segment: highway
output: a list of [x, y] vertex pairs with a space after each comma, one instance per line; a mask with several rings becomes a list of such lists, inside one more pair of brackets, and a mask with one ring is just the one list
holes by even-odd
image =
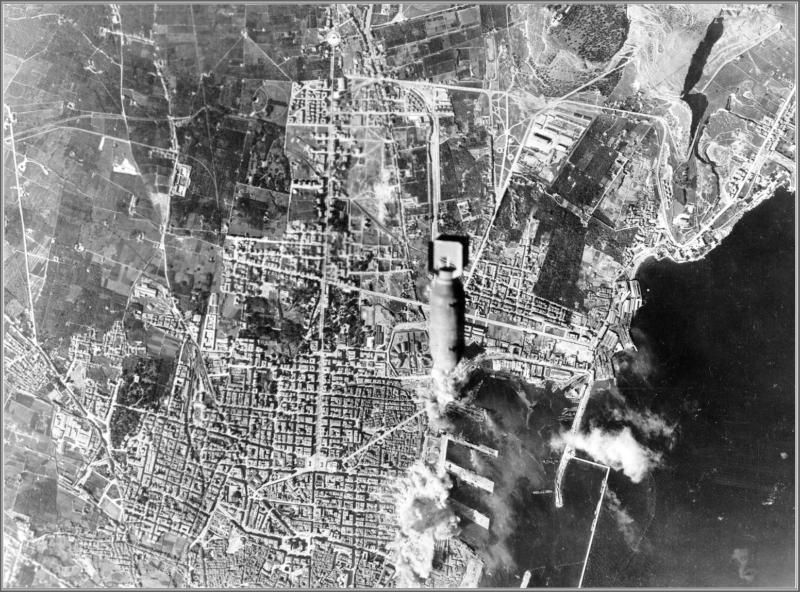
[[776, 114], [773, 123], [765, 137], [764, 141], [759, 149], [748, 170], [737, 192], [733, 197], [732, 201], [735, 203], [745, 185], [751, 182], [764, 163], [771, 149], [775, 138], [774, 137], [780, 126], [783, 118], [795, 94], [796, 88], [796, 83], [791, 88], [779, 110]]
[[497, 94], [502, 95], [514, 95], [505, 91], [494, 90], [477, 87], [473, 87], [445, 84], [437, 84], [423, 81], [405, 80], [376, 76], [352, 75], [347, 77], [354, 80], [377, 83], [384, 83], [404, 87], [431, 89], [442, 88], [446, 90], [455, 90], [464, 92], [481, 93], [489, 95]]
[[429, 173], [431, 208], [431, 240], [437, 239], [438, 235], [439, 204], [441, 197], [440, 149], [440, 125], [435, 108], [431, 103], [430, 98], [426, 93], [426, 102], [430, 111], [432, 129], [430, 139], [428, 152], [430, 156], [429, 163], [430, 168]]
[[407, 418], [366, 443], [350, 454], [340, 459], [343, 462], [347, 462], [365, 451], [372, 446], [383, 440], [396, 431], [407, 425], [427, 412], [424, 408], [423, 410], [418, 411]]
[[[524, 333], [535, 334], [561, 341], [571, 343], [583, 347], [589, 347], [586, 343], [574, 340], [566, 337], [562, 337], [528, 327], [488, 318], [473, 314], [466, 314], [465, 317], [470, 320], [487, 325], [491, 325], [524, 332]], [[338, 282], [328, 281], [328, 285], [333, 285], [347, 292], [359, 292], [364, 294], [398, 302], [414, 306], [418, 306], [423, 309], [429, 309], [430, 305], [424, 302], [374, 291]], [[319, 282], [319, 277], [307, 276], [307, 279], [313, 279]], [[282, 271], [291, 275], [295, 275], [294, 272]], [[306, 274], [296, 274], [301, 276], [306, 277]], [[542, 319], [543, 324], [548, 322], [544, 319]]]
[[737, 206], [737, 200], [745, 186], [752, 182], [755, 176], [764, 164], [771, 150], [775, 134], [781, 124], [783, 118], [795, 94], [796, 88], [796, 83], [788, 94], [779, 110], [776, 114], [774, 121], [763, 142], [746, 173], [737, 191], [732, 198], [729, 206], [720, 211], [718, 215], [705, 224], [695, 233], [683, 241], [675, 244], [683, 246], [696, 240], [713, 227], [719, 218], [723, 216], [728, 210]]
[[654, 170], [656, 193], [659, 203], [659, 212], [662, 219], [662, 224], [674, 245], [678, 243], [669, 220], [666, 201], [663, 196], [661, 185], [661, 168], [664, 152], [664, 148], [667, 142], [667, 137], [670, 132], [668, 126], [664, 117], [650, 114], [636, 112], [627, 110], [596, 105], [579, 101], [567, 100], [563, 100], [564, 103], [571, 104], [599, 111], [605, 111], [649, 119], [660, 124], [662, 137], [659, 146], [659, 151], [656, 161]]
[[10, 107], [6, 104], [4, 104], [7, 116], [7, 125], [8, 125], [15, 179], [15, 185], [17, 196], [18, 208], [22, 233], [22, 240], [26, 278], [26, 283], [29, 305], [29, 314], [34, 343], [38, 345], [35, 316], [34, 305], [31, 288], [31, 277], [29, 263], [29, 258], [27, 244], [28, 236], [25, 224], [22, 203], [22, 194], [23, 190], [19, 178], [19, 168], [13, 126], [13, 114]]
[[[325, 393], [325, 376], [327, 369], [324, 341], [324, 325], [328, 292], [327, 271], [330, 254], [330, 244], [326, 235], [323, 244], [323, 256], [320, 283], [319, 318], [318, 330], [319, 350], [318, 377], [318, 394], [315, 411], [316, 419], [316, 431], [314, 441], [314, 454], [319, 454], [323, 433], [323, 425]], [[327, 182], [327, 193], [324, 212], [324, 226], [328, 224], [328, 214], [332, 202], [335, 198], [332, 181], [334, 174], [335, 144], [337, 133], [333, 115], [336, 105], [333, 99], [333, 92], [329, 91], [329, 96], [327, 160], [325, 177]], [[336, 51], [332, 47], [329, 68], [329, 78], [332, 86], [334, 82]]]
[[466, 275], [466, 279], [464, 283], [465, 290], [467, 289], [473, 276], [473, 272], [477, 267], [487, 243], [492, 228], [494, 224], [502, 203], [502, 199], [510, 184], [513, 171], [518, 162], [533, 126], [534, 118], [531, 117], [528, 124], [510, 168], [502, 181], [502, 186], [495, 188], [495, 206], [490, 220], [481, 242], [471, 262], [470, 269]]

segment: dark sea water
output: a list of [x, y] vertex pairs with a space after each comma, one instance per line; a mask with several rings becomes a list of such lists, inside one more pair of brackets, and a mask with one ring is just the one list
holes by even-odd
[[[774, 196], [744, 216], [728, 237], [701, 261], [683, 264], [666, 261], [647, 261], [638, 274], [645, 300], [631, 327], [638, 349], [636, 371], [618, 377], [620, 389], [631, 402], [654, 410], [678, 424], [678, 435], [673, 450], [665, 450], [664, 465], [653, 474], [653, 513], [639, 526], [644, 535], [636, 553], [623, 549], [613, 569], [592, 569], [588, 586], [790, 586], [794, 579], [795, 479], [795, 193], [779, 189]], [[616, 485], [634, 508], [642, 491], [625, 491], [626, 484], [617, 476]], [[613, 545], [613, 521], [594, 543]], [[744, 567], [732, 558], [736, 549], [750, 557]]]

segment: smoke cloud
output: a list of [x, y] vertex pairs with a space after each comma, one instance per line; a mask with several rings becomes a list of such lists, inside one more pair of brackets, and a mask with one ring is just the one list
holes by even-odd
[[436, 430], [450, 430], [453, 426], [446, 416], [448, 406], [458, 399], [462, 390], [478, 366], [480, 360], [476, 359], [471, 361], [463, 361], [450, 372], [446, 372], [436, 368], [432, 369], [430, 381], [420, 383], [416, 389], [416, 394], [421, 400], [426, 410], [430, 425]]
[[439, 369], [434, 368], [431, 373], [431, 382], [427, 389], [423, 394], [427, 395], [426, 400], [426, 409], [429, 419], [433, 424], [440, 423], [442, 428], [449, 427], [449, 423], [445, 418], [446, 410], [448, 405], [456, 400], [459, 392], [457, 377], [451, 373], [447, 373]]
[[[598, 462], [609, 466], [615, 470], [620, 470], [635, 483], [639, 483], [649, 472], [660, 465], [663, 459], [663, 451], [673, 448], [677, 435], [677, 424], [635, 401], [628, 401], [614, 382], [603, 386], [596, 382], [592, 395], [595, 404], [590, 403], [588, 427], [580, 431], [564, 431], [552, 439], [551, 446], [557, 449], [562, 449], [568, 446], [585, 453]], [[651, 367], [648, 356], [644, 356], [643, 366]], [[651, 371], [642, 367], [642, 379]]]
[[446, 473], [436, 474], [420, 460], [409, 467], [406, 475], [395, 483], [394, 488], [395, 508], [399, 529], [395, 539], [389, 546], [392, 552], [398, 586], [408, 588], [421, 586], [430, 575], [434, 557], [435, 542], [448, 539], [458, 534], [458, 519], [448, 504], [449, 491], [452, 484]]
[[649, 410], [639, 411], [629, 408], [616, 408], [611, 411], [611, 416], [614, 420], [631, 424], [640, 430], [643, 435], [650, 438], [654, 438], [658, 437], [667, 438], [670, 444], [673, 443], [676, 424], [668, 422], [667, 420]]
[[607, 488], [606, 493], [606, 498], [608, 503], [606, 507], [610, 511], [614, 518], [618, 528], [629, 548], [634, 552], [638, 552], [641, 539], [641, 533], [634, 519], [622, 505], [621, 501], [613, 490]]
[[657, 362], [656, 356], [647, 336], [639, 330], [632, 328], [630, 334], [637, 343], [636, 347], [622, 350], [615, 353], [612, 358], [615, 381], [622, 379], [626, 384], [637, 384], [653, 389], [653, 380], [658, 378], [661, 370]]
[[737, 548], [732, 552], [731, 561], [735, 561], [738, 565], [739, 578], [744, 581], [749, 583], [753, 583], [757, 574], [757, 570], [750, 566], [751, 560], [750, 550], [746, 548]]
[[[436, 473], [420, 460], [409, 467], [405, 476], [397, 481], [393, 487], [396, 515], [399, 527], [395, 540], [389, 546], [393, 554], [398, 586], [408, 588], [421, 586], [430, 575], [433, 563], [435, 542], [456, 536], [459, 532], [458, 518], [449, 506], [448, 500], [452, 482], [446, 473]], [[452, 431], [454, 426], [447, 416], [448, 406], [459, 398], [461, 391], [481, 361], [479, 357], [470, 361], [463, 361], [449, 373], [433, 368], [429, 380], [418, 384], [415, 390], [427, 413], [429, 426], [434, 431]]]
[[395, 196], [395, 186], [391, 182], [391, 172], [387, 169], [382, 169], [380, 179], [375, 182], [372, 188], [373, 192], [373, 197], [372, 202], [378, 206], [375, 212], [376, 217], [380, 223], [385, 223], [388, 212], [387, 204], [391, 203]]
[[554, 437], [551, 446], [557, 449], [562, 449], [566, 446], [570, 446], [589, 455], [596, 461], [611, 467], [615, 470], [620, 470], [635, 483], [639, 483], [647, 474], [661, 462], [662, 454], [650, 449], [636, 440], [630, 428], [626, 426], [618, 431], [608, 431], [594, 426], [589, 432], [564, 432], [559, 436]]
[[480, 495], [479, 509], [490, 517], [490, 535], [477, 542], [479, 552], [493, 585], [506, 585], [522, 563], [529, 561], [531, 553], [542, 551], [534, 535], [522, 542], [519, 537], [520, 529], [532, 525], [541, 525], [545, 516], [542, 506], [531, 498], [531, 492], [549, 486], [544, 465], [540, 459], [548, 453], [547, 442], [540, 433], [541, 426], [556, 420], [552, 415], [547, 420], [545, 409], [539, 414], [532, 412], [533, 405], [522, 391], [522, 384], [515, 378], [504, 377], [494, 384], [496, 389], [475, 389], [464, 395], [466, 400], [477, 401], [478, 391], [483, 391], [476, 406], [482, 410], [480, 420], [460, 418], [455, 420], [457, 435], [468, 441], [479, 442], [500, 452], [498, 459], [474, 450], [469, 452], [469, 464], [474, 471], [493, 481], [494, 487], [492, 494]]

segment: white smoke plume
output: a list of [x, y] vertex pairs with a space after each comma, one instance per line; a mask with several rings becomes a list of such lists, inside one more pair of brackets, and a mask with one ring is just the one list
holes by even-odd
[[564, 432], [559, 436], [554, 437], [551, 446], [557, 449], [562, 449], [566, 446], [570, 446], [577, 450], [584, 452], [598, 462], [609, 466], [615, 470], [620, 470], [635, 483], [639, 483], [647, 474], [661, 462], [662, 454], [652, 450], [638, 442], [628, 426], [619, 431], [608, 431], [594, 426], [589, 432]]
[[610, 404], [605, 407], [604, 419], [624, 424], [621, 429], [606, 429], [597, 424], [603, 420], [603, 415], [590, 420], [588, 431], [564, 432], [551, 439], [551, 448], [562, 449], [568, 446], [587, 454], [598, 462], [609, 466], [615, 470], [620, 470], [635, 483], [639, 483], [650, 471], [660, 465], [664, 454], [637, 440], [634, 434], [634, 427], [638, 436], [649, 442], [654, 439], [659, 439], [659, 447], [667, 446], [670, 450], [675, 443], [677, 425], [648, 409], [639, 410], [631, 406], [614, 383], [604, 388], [601, 392], [610, 396]]
[[389, 169], [382, 169], [380, 179], [375, 182], [373, 186], [373, 203], [378, 207], [373, 212], [380, 223], [385, 223], [388, 212], [387, 204], [391, 203], [396, 194], [395, 189], [396, 185], [391, 184], [391, 174]]
[[436, 368], [432, 369], [430, 380], [419, 384], [416, 390], [417, 396], [421, 399], [426, 410], [431, 427], [435, 429], [447, 429], [452, 427], [446, 416], [447, 406], [457, 400], [461, 391], [477, 367], [477, 360], [459, 363], [451, 372], [446, 372]]
[[608, 502], [607, 508], [612, 514], [619, 530], [623, 536], [626, 543], [632, 551], [638, 552], [641, 539], [641, 533], [634, 519], [622, 505], [620, 500], [613, 490], [607, 488], [606, 495]]
[[758, 573], [756, 569], [750, 566], [751, 558], [749, 549], [745, 548], [735, 548], [731, 557], [731, 561], [735, 561], [738, 565], [739, 578], [744, 581], [749, 583], [753, 583]]
[[458, 519], [448, 504], [449, 491], [452, 484], [446, 473], [437, 474], [421, 461], [417, 461], [407, 469], [407, 474], [394, 484], [394, 492], [396, 515], [399, 529], [395, 539], [389, 546], [392, 552], [398, 586], [406, 588], [420, 587], [430, 575], [433, 563], [435, 542], [448, 539], [458, 534]]
[[[445, 540], [459, 534], [458, 518], [448, 504], [449, 493], [452, 483], [446, 473], [436, 473], [420, 460], [408, 468], [406, 475], [394, 484], [394, 496], [399, 530], [394, 541], [389, 546], [393, 552], [398, 586], [408, 588], [421, 586], [430, 575], [434, 556], [434, 545], [437, 540]], [[419, 384], [415, 390], [426, 410], [430, 426], [434, 430], [447, 430], [453, 427], [446, 415], [448, 406], [457, 400], [461, 391], [479, 364], [479, 358], [471, 361], [464, 361], [450, 372], [433, 369], [429, 380]]]
[[676, 428], [676, 424], [669, 423], [662, 417], [648, 410], [641, 412], [628, 408], [623, 409], [615, 408], [610, 412], [614, 420], [626, 422], [638, 428], [646, 437], [664, 437], [672, 440]]
[[649, 336], [637, 328], [632, 328], [630, 331], [631, 338], [637, 343], [635, 350], [626, 350], [629, 367], [630, 371], [641, 379], [647, 384], [650, 384], [650, 380], [657, 372], [658, 365]]
[[427, 409], [430, 418], [444, 418], [447, 406], [457, 398], [459, 391], [457, 377], [452, 373], [448, 373], [434, 367], [431, 373], [430, 398], [429, 396]]

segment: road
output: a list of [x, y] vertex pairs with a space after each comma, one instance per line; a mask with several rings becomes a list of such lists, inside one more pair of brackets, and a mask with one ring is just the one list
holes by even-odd
[[[538, 107], [529, 114], [528, 124], [519, 144], [512, 163], [502, 181], [500, 186], [495, 188], [495, 208], [479, 247], [474, 256], [465, 283], [465, 289], [469, 286], [475, 270], [481, 258], [501, 205], [503, 197], [510, 184], [514, 169], [516, 168], [534, 124], [534, 117], [541, 112], [554, 107], [562, 102], [586, 105], [587, 104], [568, 100], [568, 97], [619, 69], [627, 65], [630, 60], [601, 74], [585, 84], [559, 98], [549, 101]], [[522, 100], [528, 100], [535, 96], [529, 93], [518, 96]], [[485, 91], [494, 92], [508, 96], [515, 97], [512, 93], [497, 91]], [[599, 109], [603, 108], [595, 105], [588, 104], [593, 107]]]
[[730, 56], [721, 61], [718, 67], [709, 75], [704, 74], [703, 78], [707, 77], [707, 81], [699, 91], [705, 94], [708, 88], [722, 69], [737, 57], [752, 49], [782, 29], [781, 25], [778, 23], [755, 39], [749, 42], [746, 39], [739, 42], [722, 50], [725, 55]]
[[510, 184], [513, 171], [517, 165], [528, 137], [534, 125], [534, 118], [531, 117], [508, 172], [502, 182], [502, 186], [495, 189], [495, 206], [490, 220], [478, 249], [472, 259], [469, 272], [466, 275], [466, 279], [464, 283], [465, 290], [468, 288], [474, 274], [474, 270], [477, 268], [487, 243], [491, 231], [502, 204], [502, 199]]
[[[561, 341], [584, 347], [588, 347], [588, 344], [565, 337], [560, 337], [556, 335], [528, 327], [488, 318], [473, 314], [466, 314], [465, 317], [470, 320], [480, 323], [524, 332], [530, 334], [535, 334]], [[347, 292], [358, 292], [363, 294], [377, 297], [419, 307], [426, 310], [430, 308], [429, 304], [424, 302], [374, 291], [338, 282], [328, 282], [328, 285], [333, 285]], [[541, 319], [542, 323], [547, 323], [546, 319]]]
[[[316, 427], [314, 441], [314, 454], [320, 454], [324, 422], [323, 423], [327, 367], [324, 338], [325, 316], [327, 305], [328, 290], [327, 271], [330, 254], [330, 243], [326, 234], [323, 243], [323, 256], [321, 273], [318, 334], [319, 346], [318, 352], [319, 360], [317, 367], [318, 394], [315, 411], [316, 419]], [[331, 48], [331, 53], [329, 65], [329, 77], [331, 89], [328, 93], [329, 100], [328, 107], [328, 117], [329, 121], [328, 130], [327, 157], [325, 177], [327, 185], [327, 193], [324, 212], [324, 226], [328, 225], [328, 213], [335, 198], [333, 185], [334, 173], [335, 146], [337, 135], [337, 131], [333, 116], [336, 106], [333, 96], [333, 89], [335, 85], [335, 62], [337, 53], [335, 48]]]
[[360, 447], [350, 454], [340, 459], [342, 462], [346, 462], [359, 455], [372, 446], [383, 440], [396, 431], [407, 425], [427, 412], [424, 408], [379, 435]]
[[771, 150], [775, 135], [782, 122], [782, 120], [795, 94], [796, 88], [796, 84], [794, 84], [791, 90], [787, 95], [784, 101], [776, 115], [773, 123], [765, 137], [764, 141], [760, 147], [747, 172], [740, 186], [732, 200], [735, 203], [745, 185], [751, 182], [763, 165]]
[[357, 81], [361, 81], [377, 83], [383, 83], [420, 89], [431, 89], [442, 88], [448, 90], [455, 90], [464, 92], [481, 93], [486, 94], [490, 96], [495, 94], [516, 96], [514, 94], [503, 91], [480, 88], [446, 84], [438, 84], [422, 81], [404, 80], [379, 76], [350, 75], [348, 78]]
[[764, 164], [769, 155], [774, 138], [776, 132], [780, 126], [783, 118], [796, 92], [796, 83], [787, 95], [784, 101], [776, 115], [774, 121], [763, 142], [744, 177], [737, 191], [732, 198], [729, 206], [722, 210], [717, 215], [682, 242], [676, 243], [681, 246], [685, 245], [696, 240], [713, 227], [719, 218], [725, 214], [731, 208], [735, 208], [737, 204], [737, 200], [745, 186], [752, 182], [755, 176]]
[[660, 116], [621, 109], [595, 105], [579, 101], [567, 100], [563, 100], [564, 103], [571, 104], [597, 110], [644, 118], [652, 120], [661, 126], [661, 141], [659, 145], [659, 152], [656, 160], [654, 172], [656, 193], [659, 203], [659, 210], [660, 214], [663, 219], [662, 224], [674, 245], [678, 243], [669, 220], [666, 201], [663, 196], [661, 185], [661, 169], [665, 147], [667, 142], [667, 138], [670, 132], [669, 127], [664, 117]]
[[663, 154], [666, 143], [666, 133], [668, 128], [662, 120], [662, 139], [657, 158], [655, 172], [655, 188], [656, 194], [659, 204], [659, 213], [662, 219], [662, 225], [669, 235], [669, 237], [673, 244], [677, 244], [677, 240], [675, 236], [669, 216], [666, 200], [664, 197], [661, 184], [661, 174], [662, 162], [664, 158]]
[[[489, 223], [471, 263], [470, 270], [466, 275], [465, 288], [467, 288], [473, 276], [472, 272], [480, 261], [501, 204], [502, 198], [509, 186], [514, 169], [517, 165], [533, 125], [533, 118], [540, 112], [556, 105], [561, 102], [566, 102], [569, 97], [610, 74], [626, 66], [632, 60], [630, 59], [597, 76], [583, 85], [556, 99], [537, 105], [536, 109], [529, 114], [529, 121], [508, 171], [501, 182], [501, 186], [495, 188], [495, 207]], [[378, 83], [385, 83], [429, 90], [436, 89], [454, 90], [486, 94], [491, 99], [494, 94], [516, 100], [522, 103], [529, 103], [532, 99], [540, 102], [541, 98], [527, 92], [517, 93], [506, 91], [415, 81], [400, 80], [378, 76], [350, 75], [349, 79]], [[433, 220], [431, 226], [433, 239], [438, 234], [438, 210], [440, 194], [439, 138], [438, 119], [435, 114], [435, 109], [432, 109], [433, 128], [431, 136], [430, 146], [437, 148], [429, 150], [431, 156], [430, 161], [433, 174], [429, 177], [432, 185], [431, 191]]]
[[[28, 338], [20, 332], [18, 338], [26, 342], [29, 347], [35, 350], [47, 365], [62, 387], [72, 402], [80, 412], [91, 424], [91, 425], [99, 431], [101, 444], [109, 460], [109, 465], [113, 472], [117, 471], [111, 451], [111, 443], [106, 438], [105, 427], [101, 421], [92, 413], [88, 412], [82, 404], [80, 400], [71, 389], [64, 378], [55, 366], [52, 361], [36, 341]], [[13, 319], [4, 314], [5, 321], [11, 325], [15, 325]]]
[[31, 326], [33, 337], [33, 341], [38, 344], [36, 326], [34, 307], [34, 302], [31, 289], [31, 277], [29, 263], [29, 258], [27, 244], [28, 237], [24, 219], [24, 215], [22, 205], [22, 186], [19, 179], [18, 162], [13, 125], [13, 114], [10, 107], [4, 103], [4, 107], [7, 117], [7, 123], [9, 130], [9, 136], [11, 147], [17, 195], [18, 208], [22, 233], [22, 239], [26, 278], [26, 285], [29, 303], [29, 313]]
[[432, 129], [429, 144], [429, 153], [430, 157], [429, 162], [430, 169], [429, 173], [431, 206], [431, 240], [437, 239], [438, 235], [439, 204], [441, 197], [440, 149], [440, 126], [439, 119], [436, 113], [435, 106], [431, 104], [431, 99], [426, 92], [426, 102], [430, 112]]

